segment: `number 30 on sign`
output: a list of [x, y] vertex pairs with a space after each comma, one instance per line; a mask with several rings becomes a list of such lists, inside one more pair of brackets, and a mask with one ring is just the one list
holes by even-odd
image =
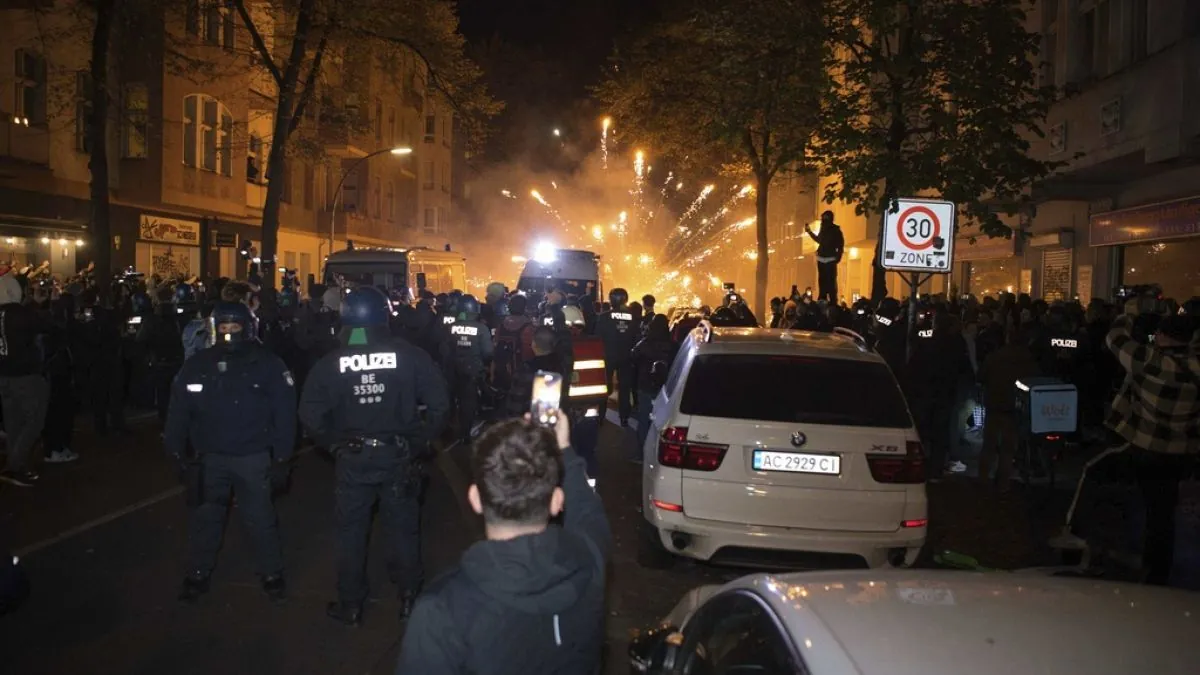
[[950, 273], [953, 263], [953, 248], [955, 237], [955, 206], [952, 202], [918, 199], [899, 199], [897, 211], [887, 213], [881, 265], [888, 270], [940, 273]]

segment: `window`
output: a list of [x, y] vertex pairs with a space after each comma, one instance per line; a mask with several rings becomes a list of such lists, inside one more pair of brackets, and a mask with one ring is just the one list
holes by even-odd
[[1131, 62], [1136, 62], [1146, 57], [1147, 53], [1148, 7], [1148, 0], [1131, 0], [1131, 14], [1129, 44]]
[[1042, 56], [1042, 86], [1055, 86], [1057, 83], [1057, 34], [1054, 30], [1044, 34], [1044, 43]]
[[441, 187], [443, 192], [449, 192], [450, 188], [450, 184], [451, 168], [449, 162], [442, 165]]
[[[911, 422], [904, 399], [888, 368], [884, 364], [843, 359], [761, 354], [709, 354], [696, 357], [685, 384], [680, 409], [683, 414], [727, 418], [808, 424], [887, 428], [910, 428]], [[761, 383], [772, 381], [803, 382], [839, 382], [838, 387], [790, 387], [783, 394]], [[821, 337], [812, 339], [828, 340], [836, 338]]]
[[24, 49], [16, 49], [14, 57], [15, 89], [14, 114], [20, 118], [25, 126], [33, 124], [43, 124], [46, 120], [46, 63], [40, 54]]
[[386, 190], [386, 217], [389, 222], [393, 222], [395, 219], [395, 191], [393, 182], [388, 182]]
[[437, 120], [435, 114], [430, 114], [425, 117], [424, 142], [429, 143], [434, 143], [437, 129]]
[[314, 165], [306, 162], [304, 167], [303, 203], [305, 210], [313, 210], [315, 194], [314, 193], [316, 178]]
[[1078, 61], [1079, 65], [1078, 72], [1080, 78], [1085, 79], [1095, 74], [1094, 66], [1096, 55], [1095, 43], [1096, 33], [1096, 13], [1094, 8], [1083, 13], [1080, 17], [1080, 29], [1079, 33], [1080, 41], [1078, 52]]
[[142, 83], [132, 83], [124, 86], [122, 99], [123, 115], [121, 123], [121, 146], [123, 158], [146, 158], [148, 154], [148, 132], [149, 98], [147, 87]]
[[383, 110], [382, 103], [378, 98], [375, 102], [374, 121], [373, 119], [374, 126], [375, 140], [379, 143], [381, 143], [383, 138]]
[[428, 189], [432, 189], [435, 187], [436, 175], [436, 168], [435, 163], [431, 160], [424, 162], [424, 172], [423, 180], [424, 188]]
[[396, 116], [396, 112], [394, 108], [390, 108], [389, 111], [387, 127], [388, 129], [388, 145], [391, 147], [396, 147], [398, 139], [397, 135]]
[[424, 210], [424, 217], [423, 230], [425, 234], [438, 234], [438, 213], [435, 208], [429, 207]]
[[[204, 42], [210, 45], [223, 47], [226, 51], [232, 51], [234, 47], [235, 15], [230, 3], [217, 0], [204, 0], [200, 3], [193, 0], [188, 3], [186, 20], [188, 32], [194, 35], [201, 36]], [[203, 34], [199, 33], [203, 28]]]
[[270, 175], [268, 175], [268, 182], [275, 179], [276, 174], [282, 183], [281, 194], [280, 200], [285, 203], [291, 203], [293, 200], [293, 184], [290, 163], [286, 159], [280, 163], [278, 167], [272, 166], [270, 169]]
[[806, 673], [803, 663], [795, 656], [789, 639], [779, 627], [775, 618], [763, 602], [749, 592], [734, 592], [724, 596], [717, 596], [701, 607], [698, 614], [688, 623], [680, 653], [684, 673]]
[[257, 132], [253, 132], [249, 135], [247, 158], [247, 168], [246, 179], [248, 183], [259, 184], [265, 183], [265, 174], [263, 170], [266, 160], [266, 155], [263, 142], [261, 137]]
[[451, 143], [452, 134], [451, 133], [452, 115], [445, 115], [442, 119], [442, 141], [444, 146], [449, 147]]
[[225, 176], [232, 176], [232, 117], [227, 108], [217, 100], [207, 95], [195, 94], [184, 98], [183, 135], [183, 161], [186, 166], [220, 173]]
[[1111, 16], [1110, 11], [1112, 3], [1107, 0], [1102, 0], [1097, 3], [1095, 10], [1096, 14], [1096, 31], [1094, 60], [1092, 71], [1095, 76], [1102, 77], [1108, 75], [1110, 71], [1110, 61], [1109, 57], [1110, 43], [1110, 26]]
[[90, 152], [90, 120], [92, 108], [91, 100], [92, 86], [92, 79], [89, 71], [80, 70], [76, 72], [75, 85], [75, 148], [78, 152], [85, 153]]
[[381, 180], [379, 177], [375, 177], [373, 181], [373, 190], [372, 194], [373, 198], [373, 216], [376, 218], [380, 218], [382, 214], [381, 195]]

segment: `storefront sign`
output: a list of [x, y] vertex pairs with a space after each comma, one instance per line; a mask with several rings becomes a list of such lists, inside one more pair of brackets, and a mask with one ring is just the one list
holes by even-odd
[[956, 242], [955, 249], [955, 255], [958, 261], [970, 261], [1006, 258], [1014, 256], [1016, 252], [1016, 236], [1007, 239], [1000, 237], [992, 238], [981, 234], [973, 238], [969, 237], [959, 237]]
[[1105, 246], [1136, 242], [1144, 242], [1200, 235], [1200, 197], [1192, 198], [1093, 215], [1089, 220], [1091, 246]]
[[200, 222], [188, 221], [142, 214], [139, 223], [139, 238], [143, 240], [194, 246], [198, 246], [200, 242]]
[[1076, 275], [1076, 293], [1078, 300], [1082, 305], [1087, 306], [1090, 302], [1092, 298], [1092, 284], [1093, 268], [1089, 265], [1082, 265], [1077, 268]]
[[237, 233], [213, 232], [214, 246], [221, 248], [237, 248]]

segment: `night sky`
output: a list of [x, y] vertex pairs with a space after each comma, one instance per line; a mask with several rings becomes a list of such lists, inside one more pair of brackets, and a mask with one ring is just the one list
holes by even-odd
[[494, 124], [489, 154], [494, 160], [550, 151], [547, 130], [557, 126], [584, 130], [598, 112], [590, 103], [587, 89], [598, 81], [603, 67], [618, 40], [653, 16], [656, 0], [607, 0], [601, 2], [550, 0], [459, 0], [461, 30], [471, 43], [471, 54], [485, 70], [490, 91], [507, 104], [507, 110]]

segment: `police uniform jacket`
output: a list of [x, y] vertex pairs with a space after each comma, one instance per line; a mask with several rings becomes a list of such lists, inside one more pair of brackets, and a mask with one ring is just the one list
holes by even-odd
[[283, 360], [255, 341], [235, 350], [227, 350], [219, 346], [202, 350], [184, 363], [174, 382], [164, 436], [167, 452], [174, 457], [183, 457], [189, 440], [199, 454], [248, 455], [271, 452], [276, 461], [286, 461], [293, 455], [296, 427], [296, 397], [293, 378]]
[[[321, 446], [332, 447], [356, 438], [386, 440], [397, 436], [422, 443], [434, 439], [442, 430], [450, 408], [444, 380], [427, 353], [399, 339], [366, 345], [343, 346], [327, 355], [315, 364], [305, 383], [299, 407], [300, 420]], [[422, 404], [426, 406], [425, 420], [421, 419], [418, 408]]]
[[485, 365], [491, 362], [493, 353], [492, 333], [487, 325], [477, 320], [458, 320], [445, 328], [448, 332], [446, 346], [450, 356], [461, 372], [480, 373], [484, 370]]
[[640, 337], [632, 313], [626, 308], [601, 314], [597, 320], [596, 334], [604, 341], [606, 364], [610, 367], [615, 367], [627, 364], [631, 357], [630, 352]]

